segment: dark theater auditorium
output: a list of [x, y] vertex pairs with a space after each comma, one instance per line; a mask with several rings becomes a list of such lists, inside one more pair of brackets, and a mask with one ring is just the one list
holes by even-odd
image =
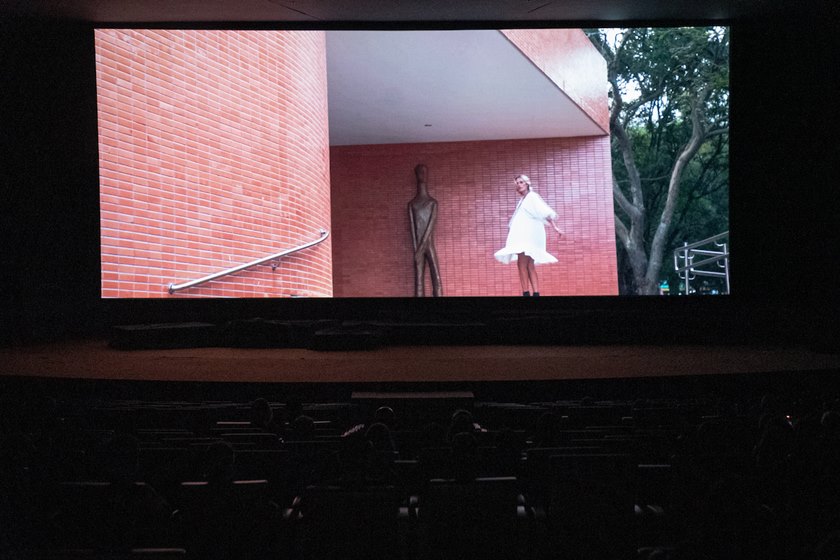
[[826, 560], [840, 558], [840, 335], [838, 331], [840, 124], [840, 13], [829, 0], [464, 0], [176, 0], [6, 0], [0, 4], [0, 209], [0, 558], [43, 560], [289, 559]]

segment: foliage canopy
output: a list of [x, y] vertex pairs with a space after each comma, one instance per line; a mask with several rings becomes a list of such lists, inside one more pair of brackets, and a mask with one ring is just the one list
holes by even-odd
[[670, 265], [663, 272], [663, 265], [670, 262], [672, 250], [683, 243], [697, 241], [728, 230], [729, 156], [729, 29], [720, 27], [679, 27], [669, 28], [585, 29], [591, 41], [607, 61], [610, 104], [610, 126], [613, 156], [613, 189], [621, 293], [656, 294], [661, 280], [668, 279], [673, 286], [677, 281]]

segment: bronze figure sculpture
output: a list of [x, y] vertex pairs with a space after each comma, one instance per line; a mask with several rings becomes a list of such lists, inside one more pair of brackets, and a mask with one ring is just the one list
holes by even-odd
[[423, 164], [418, 164], [415, 168], [415, 173], [417, 180], [417, 195], [409, 202], [408, 206], [414, 250], [415, 280], [415, 297], [425, 297], [425, 267], [428, 262], [432, 286], [432, 296], [439, 297], [443, 295], [437, 256], [434, 243], [434, 230], [437, 219], [437, 201], [427, 193], [427, 182], [428, 168]]

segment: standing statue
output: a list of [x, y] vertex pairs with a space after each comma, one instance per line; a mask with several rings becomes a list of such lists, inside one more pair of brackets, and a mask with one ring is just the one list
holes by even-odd
[[415, 280], [415, 297], [425, 297], [425, 264], [429, 264], [433, 296], [438, 297], [443, 296], [437, 257], [434, 242], [434, 229], [437, 218], [437, 201], [427, 193], [427, 179], [428, 171], [426, 165], [418, 164], [415, 168], [415, 173], [417, 180], [417, 195], [409, 202], [408, 206], [414, 250]]

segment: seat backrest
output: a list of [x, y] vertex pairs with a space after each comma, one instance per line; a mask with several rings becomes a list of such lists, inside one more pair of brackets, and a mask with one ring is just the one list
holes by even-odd
[[436, 479], [430, 480], [420, 499], [420, 508], [422, 519], [430, 523], [454, 527], [472, 523], [513, 521], [516, 517], [517, 503], [520, 488], [516, 477], [486, 477], [464, 482], [447, 479]]
[[444, 479], [430, 480], [419, 498], [419, 524], [425, 528], [423, 547], [431, 551], [432, 557], [439, 555], [451, 558], [469, 557], [487, 559], [506, 559], [518, 556], [521, 545], [520, 539], [522, 535], [518, 513], [519, 484], [515, 477], [478, 478], [465, 482]]
[[301, 501], [300, 544], [305, 557], [328, 559], [356, 560], [379, 558], [392, 558], [397, 553], [399, 540], [399, 517], [400, 495], [394, 486], [367, 487], [357, 490], [325, 485], [313, 485], [306, 488]]
[[305, 489], [302, 502], [303, 517], [310, 523], [328, 530], [334, 530], [344, 525], [356, 531], [362, 525], [368, 529], [374, 527], [389, 527], [396, 523], [400, 504], [400, 498], [397, 488], [393, 486], [371, 486], [359, 489], [352, 489], [329, 485], [311, 485]]
[[234, 469], [237, 477], [241, 479], [266, 479], [273, 483], [280, 482], [281, 477], [288, 477], [291, 460], [291, 455], [287, 450], [271, 449], [244, 449], [235, 451]]

